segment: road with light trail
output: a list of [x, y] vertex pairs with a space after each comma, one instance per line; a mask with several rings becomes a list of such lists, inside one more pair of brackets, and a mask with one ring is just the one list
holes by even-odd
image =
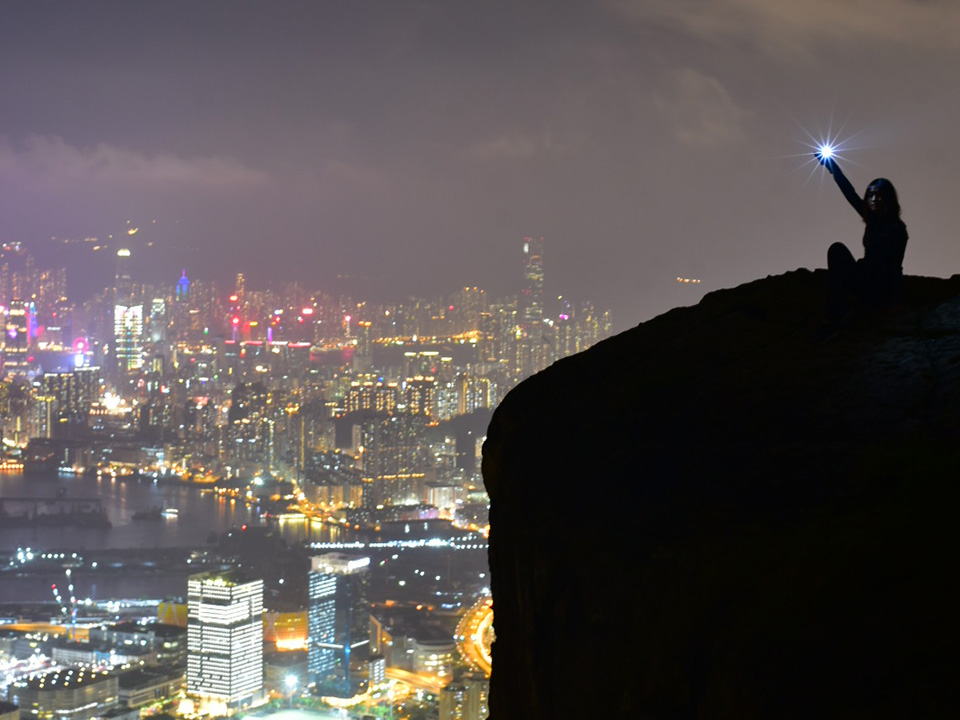
[[461, 620], [457, 627], [456, 636], [457, 645], [463, 659], [474, 669], [483, 672], [488, 678], [492, 670], [491, 659], [491, 646], [493, 638], [492, 624], [493, 620], [492, 600], [488, 597], [484, 597], [472, 606]]

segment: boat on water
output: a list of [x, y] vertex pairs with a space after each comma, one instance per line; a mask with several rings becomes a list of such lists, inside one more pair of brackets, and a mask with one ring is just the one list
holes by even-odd
[[178, 509], [174, 508], [167, 508], [159, 506], [155, 506], [150, 508], [136, 511], [131, 518], [135, 521], [157, 521], [166, 518], [178, 518]]
[[132, 517], [133, 521], [143, 521], [158, 520], [162, 519], [162, 508], [158, 507], [154, 507], [147, 509], [135, 511]]

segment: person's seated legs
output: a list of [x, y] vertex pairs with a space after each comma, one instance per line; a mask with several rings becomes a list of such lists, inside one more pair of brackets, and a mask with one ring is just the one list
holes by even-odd
[[837, 242], [830, 246], [828, 253], [829, 294], [828, 301], [828, 318], [831, 323], [835, 323], [840, 320], [849, 308], [851, 296], [855, 293], [857, 281], [857, 263], [849, 249], [843, 243]]

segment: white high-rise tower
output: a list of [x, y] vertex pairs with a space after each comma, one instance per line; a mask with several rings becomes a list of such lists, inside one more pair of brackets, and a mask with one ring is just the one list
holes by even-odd
[[188, 651], [187, 684], [188, 692], [199, 697], [222, 701], [229, 707], [239, 707], [250, 704], [263, 693], [263, 580], [248, 581], [237, 571], [206, 573], [188, 578]]

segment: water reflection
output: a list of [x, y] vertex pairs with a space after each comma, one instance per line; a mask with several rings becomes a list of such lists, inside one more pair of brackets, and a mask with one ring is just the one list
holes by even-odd
[[[156, 483], [148, 480], [122, 480], [106, 476], [97, 477], [5, 474], [0, 477], [0, 498], [29, 497], [55, 499], [99, 498], [112, 525], [110, 529], [52, 526], [0, 527], [0, 550], [9, 551], [26, 545], [39, 550], [148, 548], [205, 545], [212, 533], [219, 533], [244, 524], [259, 523], [257, 509], [189, 486]], [[178, 510], [177, 516], [143, 517], [153, 508], [169, 508]]]

